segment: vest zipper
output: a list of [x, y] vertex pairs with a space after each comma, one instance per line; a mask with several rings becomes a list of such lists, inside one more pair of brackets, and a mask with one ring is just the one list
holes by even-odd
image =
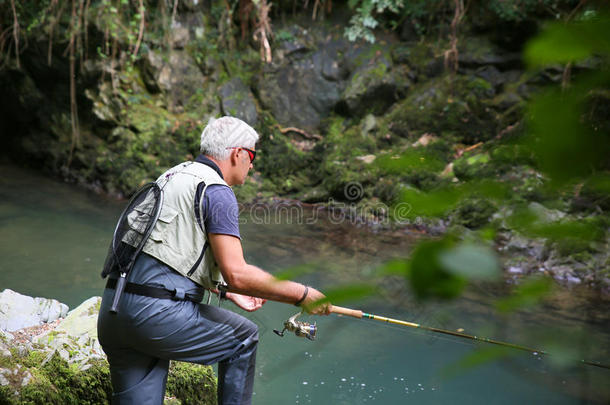
[[208, 245], [208, 244], [207, 240], [204, 244], [202, 251], [198, 259], [193, 266], [187, 273], [187, 277], [188, 275], [189, 277], [193, 274], [200, 264], [203, 258]]

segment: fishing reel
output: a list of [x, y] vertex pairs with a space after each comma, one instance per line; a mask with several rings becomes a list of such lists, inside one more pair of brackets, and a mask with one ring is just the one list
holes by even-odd
[[315, 340], [317, 329], [316, 323], [311, 324], [307, 322], [297, 321], [296, 318], [300, 316], [304, 312], [299, 312], [291, 317], [283, 323], [284, 328], [281, 332], [274, 329], [274, 332], [279, 336], [283, 337], [285, 332], [285, 331], [294, 332], [296, 336], [301, 337], [305, 337], [310, 340]]

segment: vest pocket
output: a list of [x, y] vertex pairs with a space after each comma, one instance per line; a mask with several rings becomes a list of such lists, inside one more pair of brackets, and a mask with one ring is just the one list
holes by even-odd
[[163, 208], [158, 220], [158, 221], [150, 235], [150, 240], [160, 243], [166, 241], [171, 238], [176, 236], [171, 234], [176, 232], [176, 227], [175, 220], [179, 213], [179, 211], [172, 208], [168, 206], [163, 207]]

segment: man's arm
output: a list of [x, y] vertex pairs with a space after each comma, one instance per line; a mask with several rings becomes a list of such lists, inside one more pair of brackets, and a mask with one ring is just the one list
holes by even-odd
[[[247, 264], [244, 258], [240, 239], [231, 235], [210, 233], [208, 239], [213, 253], [224, 279], [228, 283], [230, 292], [293, 304], [297, 302], [304, 296], [305, 286], [296, 282], [284, 280], [278, 280], [270, 274], [255, 266]], [[325, 297], [322, 293], [310, 286], [307, 295], [301, 305], [311, 313], [318, 314], [328, 314], [330, 310], [330, 304], [326, 303], [315, 308], [308, 308], [312, 303]]]

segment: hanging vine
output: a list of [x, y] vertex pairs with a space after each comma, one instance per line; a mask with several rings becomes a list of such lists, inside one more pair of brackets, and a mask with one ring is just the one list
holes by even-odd
[[20, 50], [19, 46], [20, 28], [17, 12], [15, 4], [15, 0], [11, 0], [11, 7], [13, 14], [13, 35], [15, 47], [15, 55], [17, 68], [20, 68]]
[[444, 52], [444, 61], [445, 69], [450, 69], [453, 74], [457, 72], [459, 65], [459, 54], [457, 46], [458, 44], [458, 28], [465, 14], [464, 0], [454, 0], [454, 16], [451, 23], [450, 38], [450, 48]]

